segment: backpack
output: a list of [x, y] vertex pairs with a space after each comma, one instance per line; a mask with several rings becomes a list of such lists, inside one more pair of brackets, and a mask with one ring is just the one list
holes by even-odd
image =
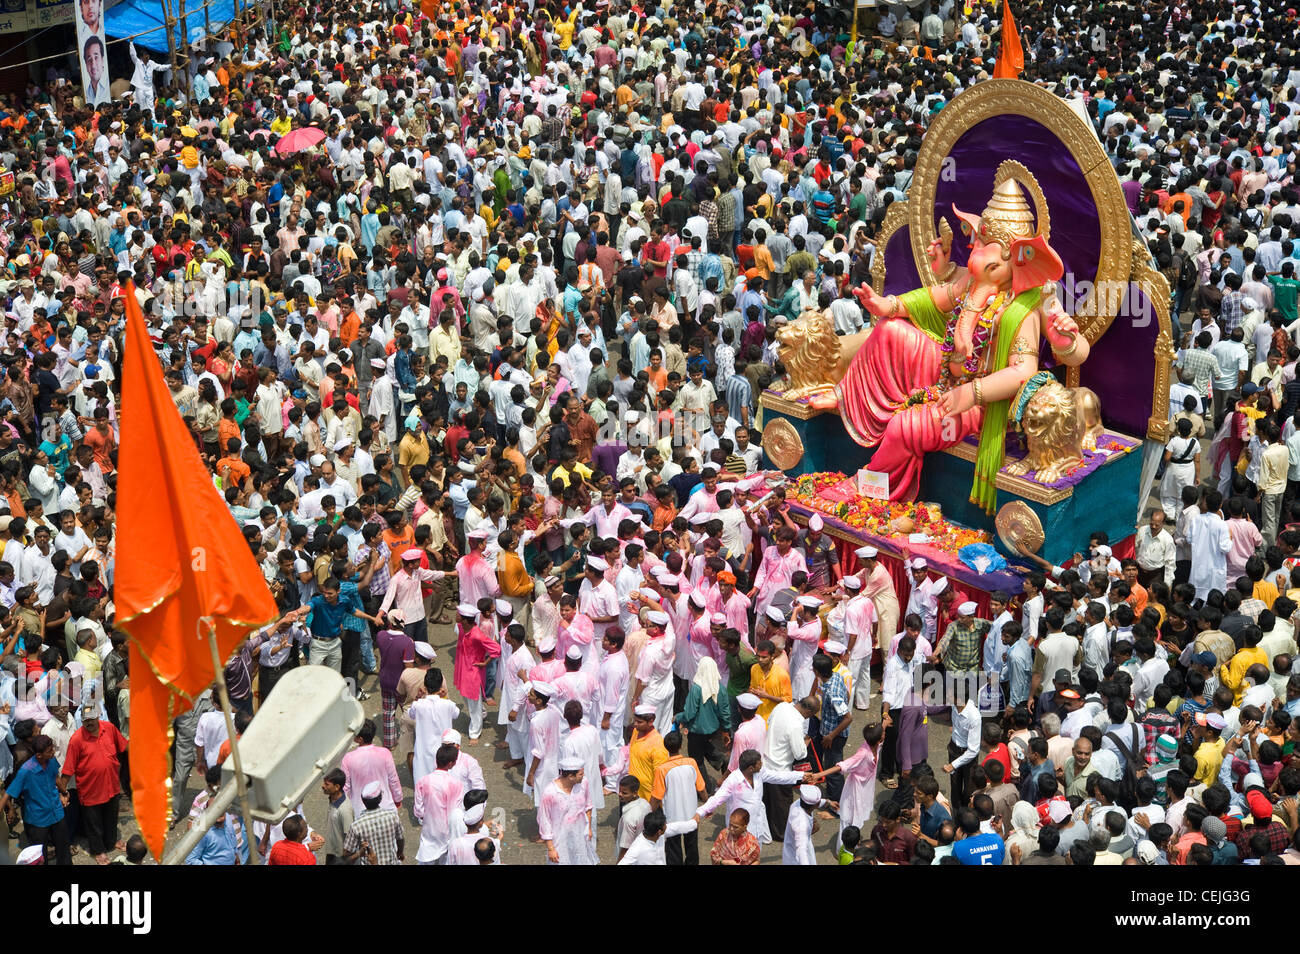
[[1199, 271], [1193, 258], [1179, 251], [1178, 255], [1181, 259], [1177, 282], [1178, 289], [1189, 292], [1195, 288], [1199, 277]]
[[1133, 723], [1129, 725], [1133, 730], [1130, 740], [1131, 746], [1122, 741], [1115, 732], [1109, 732], [1105, 735], [1116, 745], [1124, 759], [1124, 767], [1118, 783], [1120, 788], [1118, 799], [1120, 805], [1130, 812], [1137, 805], [1136, 792], [1136, 759], [1141, 753], [1141, 727]]

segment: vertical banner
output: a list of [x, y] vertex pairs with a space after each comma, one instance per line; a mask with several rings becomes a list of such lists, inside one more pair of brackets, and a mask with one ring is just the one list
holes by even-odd
[[107, 102], [110, 98], [103, 14], [104, 0], [74, 0], [76, 11], [75, 18], [79, 58], [81, 66], [84, 95], [87, 105], [97, 106]]

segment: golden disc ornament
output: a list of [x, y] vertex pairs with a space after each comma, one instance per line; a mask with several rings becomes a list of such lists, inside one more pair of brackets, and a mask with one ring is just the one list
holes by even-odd
[[767, 423], [762, 435], [762, 446], [768, 457], [777, 468], [784, 471], [790, 470], [797, 466], [803, 458], [805, 451], [801, 438], [790, 422], [782, 418], [777, 418]]
[[1000, 539], [1009, 552], [1019, 555], [1021, 545], [1030, 553], [1036, 553], [1045, 541], [1045, 534], [1038, 516], [1028, 505], [1021, 501], [1012, 501], [1003, 506], [996, 514], [995, 525]]

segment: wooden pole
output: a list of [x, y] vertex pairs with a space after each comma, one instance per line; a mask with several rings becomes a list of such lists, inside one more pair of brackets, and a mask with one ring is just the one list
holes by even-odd
[[166, 37], [169, 56], [172, 81], [176, 83], [177, 59], [174, 32], [176, 22], [172, 12], [171, 0], [161, 0], [164, 19]]
[[246, 828], [245, 835], [249, 845], [250, 864], [255, 865], [258, 861], [257, 846], [253, 843], [252, 822], [245, 777], [234, 724], [233, 711], [224, 677], [224, 662], [220, 658], [216, 640], [216, 630], [210, 617], [201, 617], [198, 626], [207, 626], [208, 632], [207, 637], [213, 663], [216, 684], [222, 709], [224, 714], [230, 745], [238, 796], [244, 817]]

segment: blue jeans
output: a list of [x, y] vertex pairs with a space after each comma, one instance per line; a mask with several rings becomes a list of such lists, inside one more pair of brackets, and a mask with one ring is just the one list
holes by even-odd
[[369, 626], [361, 635], [360, 651], [362, 662], [362, 668], [369, 672], [376, 671], [376, 662], [373, 645], [373, 639]]

